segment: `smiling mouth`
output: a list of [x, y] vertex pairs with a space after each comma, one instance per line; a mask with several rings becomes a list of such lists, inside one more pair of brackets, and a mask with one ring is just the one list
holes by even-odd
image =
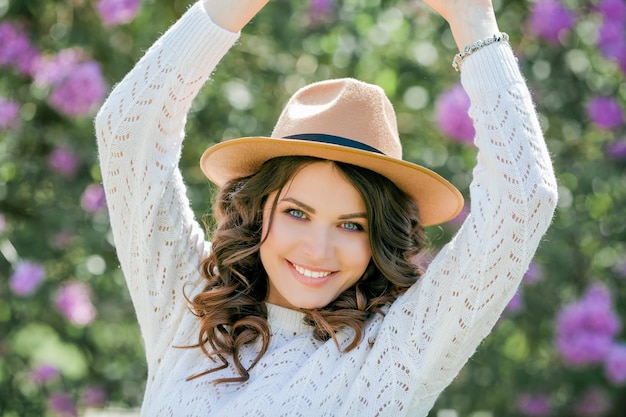
[[312, 271], [295, 264], [292, 263], [292, 265], [297, 272], [302, 275], [309, 278], [322, 278], [326, 277], [332, 273], [331, 271]]

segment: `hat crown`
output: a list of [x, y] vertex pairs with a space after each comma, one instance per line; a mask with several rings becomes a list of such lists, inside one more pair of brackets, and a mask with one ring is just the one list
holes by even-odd
[[399, 137], [395, 113], [392, 105], [382, 88], [351, 78], [343, 78], [314, 83], [297, 91], [288, 101], [275, 126], [271, 136], [275, 138], [283, 138], [294, 135], [307, 134], [322, 134], [342, 137], [360, 142], [376, 149], [386, 155], [398, 159], [402, 159], [402, 149]]

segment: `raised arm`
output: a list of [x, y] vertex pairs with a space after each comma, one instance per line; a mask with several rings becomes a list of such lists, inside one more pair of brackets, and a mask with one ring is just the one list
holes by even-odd
[[[483, 339], [489, 333], [516, 290], [552, 218], [557, 201], [556, 182], [551, 163], [531, 97], [509, 45], [505, 42], [497, 42], [479, 49], [465, 58], [461, 66], [462, 83], [471, 100], [470, 115], [473, 119], [476, 132], [475, 143], [478, 148], [477, 163], [470, 188], [471, 212], [456, 236], [435, 258], [417, 284], [394, 303], [386, 317], [374, 350], [380, 350], [380, 359], [387, 369], [396, 369], [393, 364], [401, 363], [407, 367], [389, 375], [377, 372], [400, 388], [410, 386], [417, 390], [414, 401], [415, 408], [428, 411], [442, 390], [452, 381]], [[466, 45], [492, 35], [499, 30], [490, 5], [483, 1], [449, 1], [427, 0], [428, 4], [439, 10], [450, 23], [460, 50]]]
[[[231, 29], [244, 24], [254, 13], [226, 13], [223, 5], [230, 2], [217, 2], [204, 4], [197, 3], [155, 43], [133, 69], [116, 87], [102, 107], [96, 119], [99, 156], [117, 254], [131, 294], [143, 335], [149, 362], [158, 357], [158, 352], [169, 346], [181, 316], [188, 310], [182, 291], [185, 283], [191, 281], [198, 283], [198, 264], [208, 251], [203, 229], [195, 220], [186, 195], [186, 191], [178, 165], [187, 115], [193, 100], [219, 61], [238, 38], [238, 34], [217, 25], [202, 6], [210, 6], [215, 19]], [[236, 0], [232, 4], [253, 3], [247, 0]], [[225, 16], [241, 16], [228, 21]]]

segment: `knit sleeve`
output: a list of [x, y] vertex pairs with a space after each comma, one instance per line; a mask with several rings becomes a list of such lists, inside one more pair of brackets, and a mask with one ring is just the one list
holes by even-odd
[[221, 29], [211, 21], [201, 4], [197, 3], [151, 47], [130, 73], [116, 86], [100, 110], [95, 121], [100, 163], [116, 250], [134, 305], [144, 340], [148, 363], [170, 344], [178, 321], [187, 308], [182, 287], [190, 281], [198, 281], [198, 266], [208, 249], [203, 230], [195, 220], [186, 195], [186, 190], [178, 167], [187, 113], [195, 96], [221, 58], [237, 39], [238, 35]]
[[420, 281], [394, 304], [387, 315], [377, 341], [380, 358], [389, 357], [394, 363], [383, 362], [385, 368], [378, 375], [388, 373], [390, 368], [396, 370], [392, 384], [402, 388], [404, 383], [417, 390], [415, 402], [431, 404], [445, 387], [451, 382], [482, 340], [490, 331], [515, 292], [552, 218], [557, 198], [556, 183], [551, 162], [529, 93], [509, 45], [501, 43], [483, 48], [465, 60], [462, 70], [462, 83], [471, 100], [470, 115], [473, 119], [476, 131], [475, 142], [479, 150], [470, 188], [471, 212], [455, 237], [437, 255]]

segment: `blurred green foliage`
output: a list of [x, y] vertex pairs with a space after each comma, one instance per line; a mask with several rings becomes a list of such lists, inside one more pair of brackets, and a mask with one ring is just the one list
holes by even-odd
[[[18, 129], [0, 132], [0, 210], [6, 222], [0, 241], [0, 416], [45, 416], [47, 396], [56, 391], [69, 392], [77, 398], [86, 386], [97, 385], [106, 392], [107, 404], [132, 408], [140, 404], [146, 376], [142, 342], [114, 250], [106, 213], [86, 213], [80, 206], [80, 197], [89, 184], [101, 181], [91, 117], [72, 118], [59, 114], [46, 103], [48, 91], [15, 72], [0, 68], [0, 94], [21, 103]], [[574, 29], [559, 45], [550, 45], [530, 35], [525, 22], [530, 9], [526, 1], [495, 2], [501, 28], [509, 33], [533, 93], [559, 178], [561, 197], [556, 218], [536, 256], [542, 279], [524, 288], [522, 310], [507, 313], [455, 381], [442, 395], [432, 413], [451, 408], [463, 416], [515, 416], [518, 393], [545, 393], [553, 400], [553, 416], [572, 416], [569, 405], [589, 387], [601, 387], [612, 401], [610, 416], [623, 416], [626, 409], [626, 387], [609, 384], [600, 366], [571, 369], [561, 361], [553, 345], [555, 317], [562, 305], [577, 298], [591, 282], [601, 281], [612, 290], [618, 315], [626, 317], [625, 261], [626, 223], [623, 218], [626, 195], [625, 161], [608, 158], [605, 149], [611, 142], [624, 137], [624, 130], [608, 131], [596, 128], [586, 117], [585, 105], [594, 95], [611, 95], [626, 103], [625, 75], [598, 53], [593, 41], [598, 22], [586, 2], [571, 0], [566, 4], [581, 17]], [[325, 21], [311, 21], [308, 2], [273, 1], [245, 30], [238, 45], [223, 59], [209, 84], [194, 103], [181, 163], [197, 218], [204, 218], [209, 210], [212, 190], [198, 167], [199, 157], [207, 146], [227, 138], [269, 133], [285, 101], [297, 88], [314, 81], [334, 77], [351, 76], [381, 85], [395, 104], [407, 159], [430, 166], [467, 193], [475, 158], [474, 148], [446, 139], [434, 126], [433, 114], [436, 97], [459, 80], [449, 64], [456, 47], [445, 22], [414, 1], [349, 0], [335, 3]], [[21, 22], [40, 51], [54, 53], [68, 47], [83, 47], [100, 63], [110, 88], [127, 73], [152, 42], [183, 13], [190, 3], [178, 0], [145, 0], [132, 24], [104, 28], [90, 0], [0, 0], [0, 18]], [[96, 320], [84, 327], [71, 324], [54, 308], [54, 290], [70, 279], [90, 284], [97, 313]], [[14, 295], [7, 284], [17, 260], [30, 259], [45, 265], [46, 279], [33, 295]], [[71, 179], [53, 173], [47, 161], [52, 149], [66, 144], [83, 162]], [[28, 373], [41, 362], [55, 365], [62, 375], [43, 386], [32, 382]], [[448, 241], [456, 226], [449, 225], [428, 230], [435, 248]], [[53, 242], [59, 232], [70, 238], [63, 246]]]

